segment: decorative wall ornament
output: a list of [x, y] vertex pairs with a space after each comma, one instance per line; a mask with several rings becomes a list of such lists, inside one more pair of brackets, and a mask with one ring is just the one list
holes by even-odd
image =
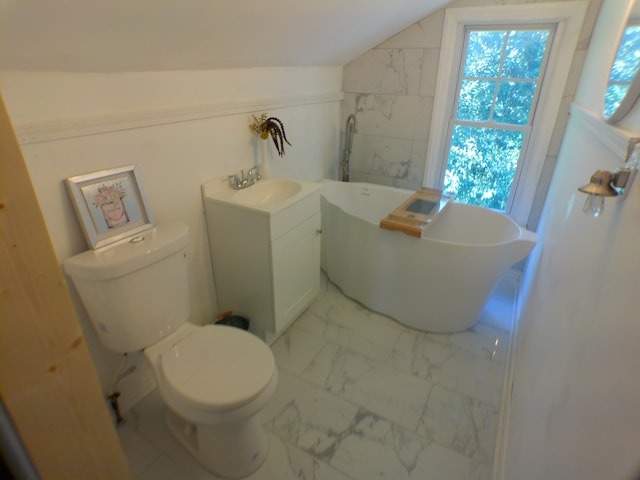
[[284, 125], [281, 120], [275, 117], [268, 117], [266, 113], [264, 113], [259, 117], [252, 115], [253, 121], [250, 126], [251, 130], [259, 134], [261, 139], [266, 140], [270, 135], [280, 156], [285, 156], [284, 143], [291, 145], [286, 136]]

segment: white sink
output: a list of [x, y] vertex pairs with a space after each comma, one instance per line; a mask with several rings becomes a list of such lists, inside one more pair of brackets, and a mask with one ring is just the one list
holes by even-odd
[[225, 176], [225, 179], [212, 180], [202, 185], [203, 200], [210, 200], [215, 202], [265, 215], [272, 215], [288, 207], [301, 201], [321, 188], [321, 184], [319, 183], [287, 178], [269, 178], [258, 181], [253, 185], [240, 190], [231, 189]]
[[235, 191], [233, 195], [233, 200], [237, 202], [252, 205], [276, 204], [285, 201], [300, 192], [302, 187], [299, 181], [288, 179], [282, 179], [276, 178], [274, 179], [268, 179], [260, 181], [253, 185], [243, 189]]

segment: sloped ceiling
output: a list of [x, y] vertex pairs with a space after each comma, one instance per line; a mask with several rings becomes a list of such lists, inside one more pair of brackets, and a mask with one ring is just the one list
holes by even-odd
[[18, 0], [0, 0], [0, 69], [85, 72], [104, 72], [217, 69], [288, 66], [339, 66], [345, 64], [396, 33], [450, 2], [450, 0]]

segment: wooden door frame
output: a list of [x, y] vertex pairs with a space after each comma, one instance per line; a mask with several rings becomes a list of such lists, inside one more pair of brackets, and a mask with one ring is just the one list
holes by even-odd
[[44, 479], [127, 479], [131, 476], [113, 424], [44, 221], [26, 165], [3, 101], [0, 95], [0, 235], [2, 239], [0, 256], [0, 394], [14, 426], [40, 477]]

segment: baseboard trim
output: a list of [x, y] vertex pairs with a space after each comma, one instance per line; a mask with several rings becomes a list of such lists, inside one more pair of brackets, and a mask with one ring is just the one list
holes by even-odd
[[510, 407], [512, 392], [514, 375], [515, 355], [515, 345], [517, 338], [518, 322], [521, 311], [521, 300], [520, 291], [523, 272], [512, 269], [505, 276], [510, 280], [515, 282], [517, 291], [513, 309], [512, 320], [512, 326], [507, 357], [505, 377], [504, 379], [496, 443], [492, 476], [492, 480], [504, 480], [506, 460], [506, 452], [509, 422], [510, 416]]

